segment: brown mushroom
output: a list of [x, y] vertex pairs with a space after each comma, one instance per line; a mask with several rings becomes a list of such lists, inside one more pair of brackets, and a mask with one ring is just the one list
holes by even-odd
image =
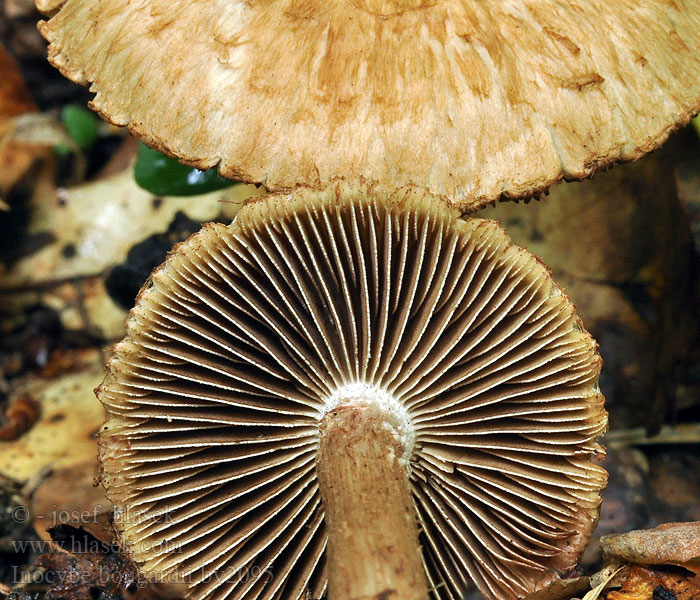
[[674, 128], [687, 122], [700, 108], [700, 1], [692, 0], [634, 2], [627, 0], [519, 0], [484, 3], [480, 0], [332, 0], [263, 2], [167, 0], [68, 0], [43, 2], [55, 15], [40, 28], [51, 44], [48, 57], [64, 74], [97, 92], [92, 106], [114, 124], [126, 126], [149, 144], [202, 169], [218, 165], [223, 176], [263, 184], [272, 191], [303, 185], [320, 188], [338, 177], [379, 182], [391, 189], [413, 183], [445, 198], [465, 212], [500, 197], [529, 197], [561, 179], [582, 179], [615, 162], [635, 159], [660, 145]]
[[459, 219], [456, 211], [412, 188], [387, 195], [371, 187], [337, 184], [322, 192], [305, 190], [248, 201], [232, 225], [210, 224], [176, 249], [145, 285], [98, 394], [109, 414], [101, 438], [103, 480], [116, 507], [116, 524], [127, 548], [146, 573], [173, 577], [191, 584], [191, 597], [203, 600], [280, 598], [332, 598], [458, 599], [473, 581], [488, 599], [520, 598], [546, 585], [574, 566], [595, 523], [605, 471], [592, 460], [603, 451], [596, 441], [607, 425], [597, 381], [601, 363], [593, 340], [583, 329], [569, 300], [553, 282], [544, 266], [524, 249], [513, 246], [495, 221]]

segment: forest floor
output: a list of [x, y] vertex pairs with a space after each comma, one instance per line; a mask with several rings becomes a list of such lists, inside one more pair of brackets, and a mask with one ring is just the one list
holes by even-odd
[[[132, 172], [138, 144], [124, 132], [102, 123], [89, 147], [55, 151], [72, 143], [65, 116], [66, 107], [86, 108], [91, 93], [65, 79], [46, 60], [45, 44], [35, 27], [39, 16], [27, 0], [0, 0], [0, 465], [0, 595], [12, 594], [13, 599], [115, 600], [119, 598], [178, 598], [179, 588], [139, 588], [137, 570], [117, 549], [109, 523], [110, 503], [96, 482], [96, 434], [104, 415], [92, 391], [100, 383], [107, 349], [124, 334], [123, 321], [142, 283], [174, 244], [186, 238], [208, 220], [230, 221], [243, 198], [258, 192], [253, 186], [240, 186], [194, 198], [156, 196], [135, 185]], [[499, 219], [516, 242], [542, 257], [575, 303], [586, 326], [598, 340], [605, 366], [600, 380], [610, 414], [611, 433], [604, 439], [610, 482], [603, 495], [599, 526], [576, 574], [590, 575], [605, 567], [600, 536], [677, 522], [700, 522], [700, 135], [691, 126], [676, 133], [663, 149], [634, 164], [620, 166], [588, 182], [556, 186], [547, 196], [528, 205], [508, 203], [484, 210], [480, 216]], [[696, 529], [695, 557], [671, 559], [654, 547], [662, 567], [647, 568], [652, 559], [616, 575], [616, 588], [593, 590], [587, 580], [538, 598], [556, 600], [588, 593], [587, 600], [605, 596], [610, 600], [699, 600], [700, 529]]]

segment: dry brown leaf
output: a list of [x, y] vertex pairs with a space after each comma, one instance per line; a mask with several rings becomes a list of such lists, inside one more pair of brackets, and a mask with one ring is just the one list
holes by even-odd
[[601, 539], [601, 545], [606, 556], [624, 560], [631, 563], [651, 565], [677, 565], [692, 571], [700, 577], [700, 522], [690, 522], [688, 523], [671, 523], [662, 525], [653, 529], [633, 531], [621, 534], [606, 536]]
[[32, 113], [38, 110], [15, 62], [5, 48], [0, 44], [0, 96], [0, 199], [25, 176], [37, 160], [48, 158], [47, 149], [39, 146], [16, 140], [11, 137], [14, 127], [8, 125], [11, 120], [27, 113]]
[[20, 72], [15, 62], [5, 48], [0, 43], [0, 73], [2, 73], [0, 80], [0, 123], [6, 119], [26, 113], [38, 110]]
[[93, 600], [97, 598], [123, 598], [127, 600], [173, 600], [185, 598], [185, 585], [173, 582], [152, 580], [139, 573], [136, 566], [120, 548], [110, 512], [90, 514], [88, 518], [80, 518], [72, 522], [61, 523], [49, 528], [50, 541], [44, 545], [45, 551], [36, 559], [33, 581], [43, 587], [47, 593], [46, 597], [57, 597], [66, 600]]
[[48, 595], [66, 600], [92, 600], [98, 596], [114, 597], [137, 584], [139, 579], [138, 569], [126, 555], [119, 551], [114, 532], [110, 525], [97, 522], [85, 524], [61, 524], [51, 528], [51, 537], [60, 550], [47, 543], [47, 549], [37, 560], [35, 564], [47, 570], [46, 583], [49, 583]]

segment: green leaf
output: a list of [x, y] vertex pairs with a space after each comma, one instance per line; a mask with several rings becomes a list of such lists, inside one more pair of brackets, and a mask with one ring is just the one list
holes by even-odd
[[188, 196], [199, 195], [232, 186], [235, 182], [219, 176], [215, 168], [204, 171], [182, 165], [177, 161], [140, 143], [138, 156], [134, 169], [135, 179], [139, 186], [158, 196]]
[[98, 140], [98, 132], [99, 120], [92, 112], [87, 109], [77, 105], [69, 105], [64, 108], [61, 114], [61, 119], [68, 133], [80, 149], [89, 149]]
[[700, 134], [700, 115], [698, 116], [696, 116], [692, 121], [692, 123], [698, 133], [699, 136]]

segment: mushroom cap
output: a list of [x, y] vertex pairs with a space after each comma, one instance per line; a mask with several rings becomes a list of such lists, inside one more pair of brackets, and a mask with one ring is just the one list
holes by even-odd
[[495, 221], [459, 219], [457, 212], [413, 189], [386, 195], [371, 188], [338, 184], [324, 191], [299, 190], [247, 202], [231, 225], [211, 224], [176, 248], [143, 288], [98, 394], [109, 415], [100, 437], [103, 480], [116, 507], [116, 524], [129, 551], [146, 572], [177, 577], [191, 584], [193, 599], [322, 597], [326, 585], [324, 513], [314, 467], [322, 418], [359, 387], [375, 391], [384, 406], [397, 406], [408, 428], [410, 483], [421, 532], [424, 561], [435, 599], [458, 599], [472, 580], [488, 598], [515, 599], [546, 585], [575, 564], [595, 523], [606, 472], [591, 460], [602, 451], [595, 438], [605, 431], [607, 417], [597, 383], [601, 363], [594, 340], [583, 330], [571, 302], [552, 281], [545, 267], [524, 249], [514, 246]]
[[412, 184], [449, 200], [465, 212], [496, 199], [530, 197], [562, 179], [582, 179], [616, 162], [632, 160], [659, 146], [675, 128], [686, 123], [700, 108], [700, 0], [536, 0], [325, 0], [321, 1], [163, 0], [66, 0], [41, 30], [50, 42], [49, 59], [71, 79], [91, 86], [96, 95], [92, 106], [113, 123], [128, 127], [148, 144], [202, 169], [217, 166], [224, 177], [264, 184], [270, 191], [289, 190], [298, 185], [321, 188], [337, 177], [385, 183], [388, 190]]

